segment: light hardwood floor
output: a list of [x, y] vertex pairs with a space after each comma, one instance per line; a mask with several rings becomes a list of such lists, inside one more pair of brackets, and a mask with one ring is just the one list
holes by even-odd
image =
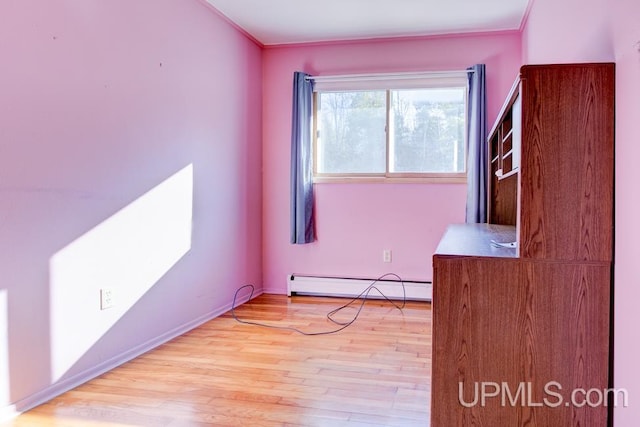
[[[368, 300], [354, 325], [336, 334], [307, 336], [291, 332], [238, 323], [227, 313], [127, 363], [16, 418], [3, 426], [35, 427], [42, 426], [98, 427], [117, 426], [428, 426], [431, 370], [431, 305], [425, 302], [408, 302], [402, 312], [383, 300]], [[348, 302], [348, 299], [299, 296], [262, 295], [235, 310], [242, 319], [296, 327], [311, 332], [333, 329], [335, 325], [326, 319], [327, 312]], [[349, 308], [335, 318], [345, 320], [357, 310]]]

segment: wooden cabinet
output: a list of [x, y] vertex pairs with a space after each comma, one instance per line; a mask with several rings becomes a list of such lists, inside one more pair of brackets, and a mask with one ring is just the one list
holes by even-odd
[[[610, 417], [605, 403], [596, 400], [610, 385], [610, 315], [613, 251], [614, 64], [565, 64], [523, 66], [489, 137], [489, 224], [462, 224], [450, 226], [433, 257], [433, 352], [431, 426], [606, 426]], [[496, 247], [491, 242], [517, 242], [517, 248]], [[581, 390], [592, 391], [587, 402]]]

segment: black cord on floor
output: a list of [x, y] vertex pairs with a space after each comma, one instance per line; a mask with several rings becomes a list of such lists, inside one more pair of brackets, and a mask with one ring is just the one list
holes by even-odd
[[[406, 301], [406, 289], [403, 281], [397, 274], [391, 273], [387, 273], [374, 280], [368, 287], [346, 304], [327, 313], [327, 319], [341, 327], [333, 330], [317, 332], [306, 332], [294, 327], [273, 325], [252, 321], [243, 320], [238, 317], [235, 312], [237, 297], [240, 291], [246, 288], [251, 288], [251, 292], [248, 300], [251, 301], [254, 291], [254, 286], [250, 284], [242, 286], [235, 291], [231, 311], [233, 318], [240, 323], [276, 329], [293, 331], [300, 334], [308, 336], [325, 335], [336, 333], [350, 326], [355, 322], [362, 310], [367, 300], [371, 291], [375, 290], [385, 299], [398, 309], [401, 310], [405, 307]], [[387, 277], [395, 277], [401, 284], [403, 292], [403, 298], [401, 306], [397, 304], [382, 293], [379, 288], [374, 285]], [[352, 305], [359, 300], [361, 301], [356, 313], [351, 320], [344, 322], [337, 321], [333, 317], [342, 310]]]

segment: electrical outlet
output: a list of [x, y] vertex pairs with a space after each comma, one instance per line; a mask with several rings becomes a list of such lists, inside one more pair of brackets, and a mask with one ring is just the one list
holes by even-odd
[[383, 262], [387, 263], [391, 263], [392, 258], [392, 254], [391, 250], [387, 249], [386, 249], [384, 250], [383, 251]]
[[110, 308], [114, 306], [113, 291], [111, 288], [104, 288], [100, 290], [100, 309], [103, 310]]

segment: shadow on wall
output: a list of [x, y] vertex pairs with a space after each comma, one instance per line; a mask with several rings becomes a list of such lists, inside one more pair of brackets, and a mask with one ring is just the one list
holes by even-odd
[[[78, 363], [91, 349], [96, 347], [105, 336], [150, 289], [190, 251], [192, 243], [193, 193], [193, 165], [189, 164], [108, 218], [53, 254], [49, 253], [49, 275], [48, 298], [44, 298], [40, 291], [37, 300], [49, 305], [28, 314], [11, 307], [25, 307], [24, 300], [29, 297], [28, 293], [17, 296], [19, 300], [13, 305], [12, 288], [0, 290], [0, 409], [19, 399], [16, 409], [21, 410], [83, 381], [95, 366], [95, 357], [84, 363]], [[19, 280], [37, 290], [39, 275], [30, 276], [25, 263], [12, 270]], [[101, 295], [104, 290], [111, 291], [111, 301], [102, 300]], [[23, 331], [26, 323], [30, 332], [26, 334], [18, 334], [11, 328]], [[29, 253], [30, 263], [44, 255], [40, 250], [36, 257]], [[45, 369], [51, 382], [41, 384]], [[112, 353], [102, 352], [102, 360]], [[22, 328], [16, 328], [13, 322], [21, 324]], [[41, 390], [33, 396], [33, 389]]]

